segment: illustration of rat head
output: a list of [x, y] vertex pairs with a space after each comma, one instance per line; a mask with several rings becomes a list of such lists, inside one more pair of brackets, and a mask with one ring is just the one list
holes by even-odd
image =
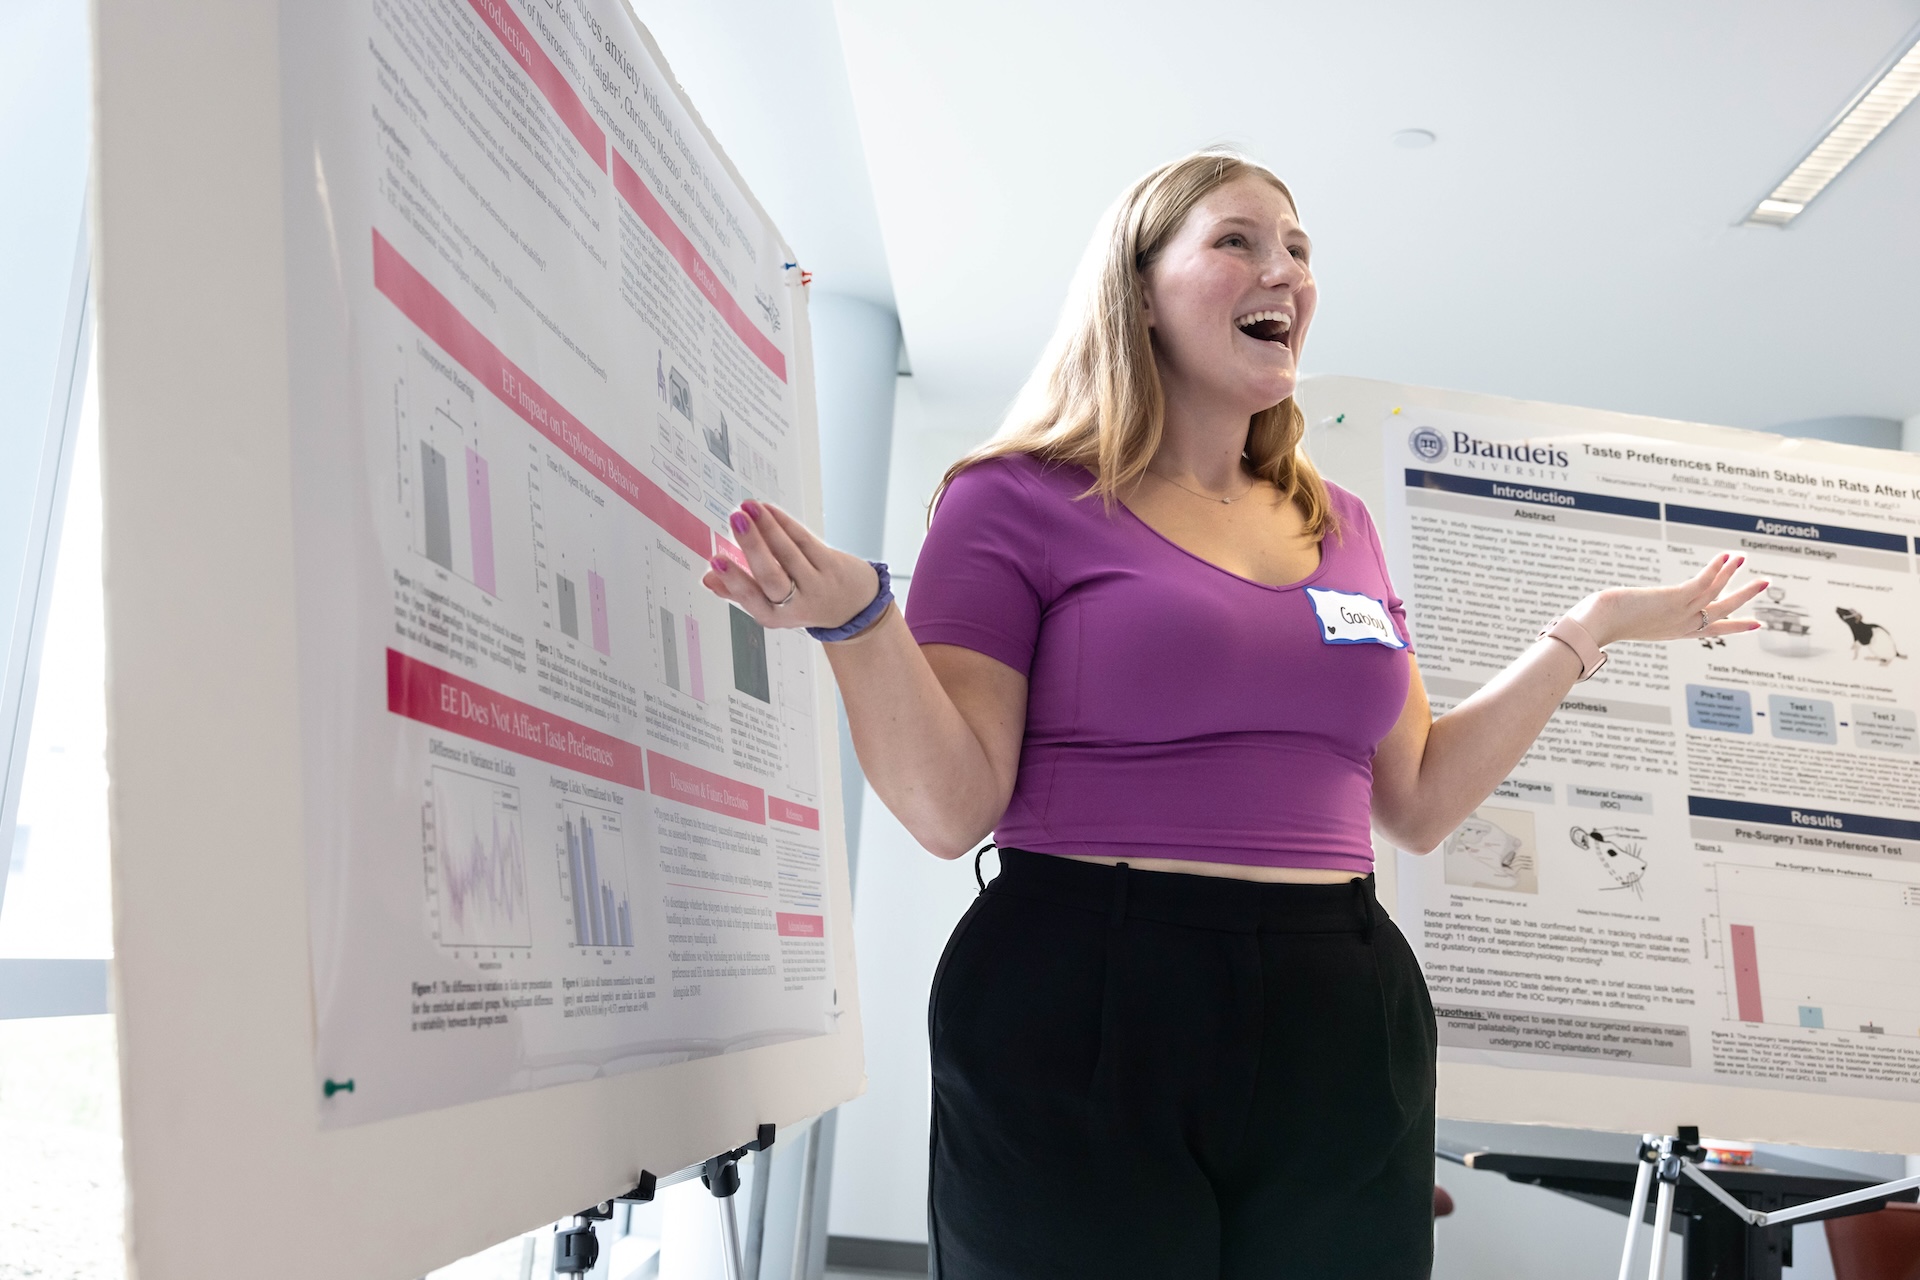
[[1600, 831], [1575, 827], [1570, 830], [1570, 838], [1577, 847], [1594, 853], [1603, 869], [1615, 883], [1608, 888], [1632, 890], [1637, 896], [1642, 894], [1641, 884], [1646, 868], [1641, 845], [1635, 841], [1624, 839], [1610, 839]]

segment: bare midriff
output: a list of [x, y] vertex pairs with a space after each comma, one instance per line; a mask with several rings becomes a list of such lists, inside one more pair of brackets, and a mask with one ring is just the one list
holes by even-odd
[[1361, 878], [1350, 871], [1337, 869], [1234, 864], [1186, 859], [1143, 857], [1118, 857], [1087, 855], [1057, 855], [1084, 862], [1112, 866], [1124, 863], [1131, 869], [1230, 878], [1268, 883], [1319, 884], [1338, 884]]

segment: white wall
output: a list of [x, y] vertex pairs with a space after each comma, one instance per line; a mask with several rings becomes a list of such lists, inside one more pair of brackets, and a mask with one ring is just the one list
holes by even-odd
[[924, 852], [868, 790], [856, 893], [855, 931], [866, 1042], [868, 1093], [840, 1108], [829, 1223], [831, 1235], [914, 1241], [925, 1241], [930, 1072], [926, 1033], [926, 1004], [933, 971], [950, 931], [976, 895], [970, 860], [947, 863]]
[[[0, 401], [0, 902], [4, 901], [14, 847], [14, 822], [28, 748], [51, 585], [48, 569], [56, 562], [66, 478], [71, 466], [78, 388], [70, 378], [81, 318], [74, 291], [88, 184], [90, 88], [87, 6], [79, 0], [40, 0], [36, 3], [0, 3], [0, 166], [6, 185], [0, 199], [0, 385], [7, 389]], [[0, 965], [0, 984], [40, 983], [39, 973]], [[86, 377], [87, 356], [84, 347], [77, 352], [80, 381]]]
[[[923, 851], [868, 787], [863, 807], [855, 886], [855, 940], [866, 1041], [868, 1092], [840, 1109], [829, 1223], [832, 1235], [911, 1241], [925, 1241], [930, 1073], [926, 1034], [926, 1006], [932, 975], [948, 936], [977, 893], [970, 859], [948, 863]], [[928, 421], [911, 377], [900, 377], [897, 384], [884, 548], [899, 585], [911, 591], [912, 568], [924, 535], [926, 501], [947, 465], [990, 430], [988, 418], [975, 428], [944, 429]]]

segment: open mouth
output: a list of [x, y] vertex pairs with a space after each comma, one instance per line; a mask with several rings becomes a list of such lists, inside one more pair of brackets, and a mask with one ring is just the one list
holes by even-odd
[[1289, 347], [1293, 320], [1286, 313], [1271, 310], [1256, 312], [1237, 318], [1235, 323], [1240, 332], [1261, 341]]

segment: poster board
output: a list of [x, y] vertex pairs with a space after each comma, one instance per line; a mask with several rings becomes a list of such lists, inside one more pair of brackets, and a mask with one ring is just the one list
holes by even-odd
[[1382, 848], [1395, 917], [1421, 955], [1440, 1021], [1440, 1115], [1638, 1132], [1693, 1122], [1721, 1137], [1898, 1152], [1920, 1148], [1920, 676], [1907, 656], [1920, 641], [1920, 591], [1912, 537], [1920, 528], [1920, 457], [1739, 430], [1344, 378], [1316, 378], [1300, 389], [1313, 457], [1376, 510], [1437, 712], [1469, 696], [1561, 611], [1601, 584], [1675, 581], [1719, 551], [1740, 553], [1775, 585], [1746, 611], [1765, 628], [1718, 644], [1616, 645], [1612, 669], [1575, 688], [1526, 760], [1437, 852], [1418, 858]]
[[[160, 13], [110, 0], [96, 12], [98, 237], [118, 1013], [132, 1262], [139, 1276], [413, 1276], [598, 1199], [849, 1099], [863, 1080], [833, 703], [824, 668], [801, 637], [745, 629], [697, 583], [741, 497], [770, 497], [818, 524], [820, 492], [804, 287], [791, 253], [680, 92], [657, 48], [619, 1], [372, 0], [343, 7], [202, 2]], [[259, 1249], [237, 1248], [253, 1205], [263, 1210]]]

